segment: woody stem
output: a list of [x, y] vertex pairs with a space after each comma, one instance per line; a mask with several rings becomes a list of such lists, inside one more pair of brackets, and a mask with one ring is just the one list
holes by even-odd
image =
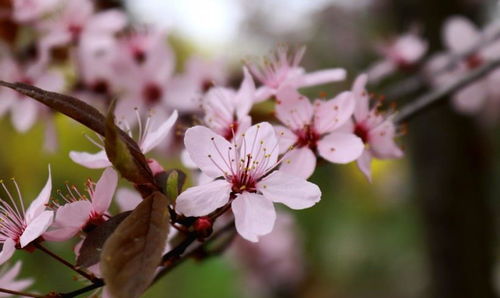
[[34, 246], [51, 257], [64, 265], [72, 270], [76, 272], [93, 283], [96, 283], [99, 279], [88, 273], [84, 271], [77, 268], [72, 264], [62, 258], [46, 248], [39, 243], [35, 243]]

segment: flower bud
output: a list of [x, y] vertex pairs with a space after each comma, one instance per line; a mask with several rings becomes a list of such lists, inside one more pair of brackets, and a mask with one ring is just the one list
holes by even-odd
[[213, 223], [211, 219], [205, 216], [199, 218], [194, 222], [193, 227], [198, 237], [198, 238], [203, 239], [209, 237], [213, 230]]

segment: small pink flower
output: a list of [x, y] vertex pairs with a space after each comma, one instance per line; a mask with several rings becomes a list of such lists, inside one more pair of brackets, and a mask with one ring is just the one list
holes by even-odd
[[64, 241], [69, 239], [81, 232], [96, 226], [107, 220], [106, 215], [108, 209], [111, 203], [118, 181], [118, 174], [111, 168], [107, 168], [103, 173], [100, 179], [96, 184], [90, 180], [87, 183], [88, 198], [85, 194], [80, 194], [76, 187], [72, 188], [68, 187], [68, 196], [61, 195], [66, 204], [58, 206], [54, 222], [50, 230], [44, 234], [44, 238], [50, 241]]
[[[4, 57], [0, 62], [0, 67], [3, 71], [0, 75], [0, 79], [11, 82], [21, 82], [33, 85], [51, 91], [57, 92], [62, 91], [64, 84], [64, 78], [59, 72], [47, 69], [39, 64], [30, 63], [23, 65], [18, 64], [12, 57]], [[0, 117], [10, 110], [12, 124], [17, 131], [21, 132], [25, 132], [33, 126], [39, 116], [43, 111], [47, 111], [47, 108], [26, 96], [9, 89], [3, 88], [0, 92]]]
[[[15, 291], [23, 291], [34, 283], [32, 279], [27, 279], [15, 280], [17, 276], [20, 272], [22, 263], [21, 261], [17, 261], [14, 265], [8, 269], [4, 266], [0, 271], [0, 288], [8, 289]], [[0, 297], [11, 297], [11, 295], [4, 293], [0, 293]]]
[[288, 46], [280, 46], [268, 57], [263, 59], [262, 63], [258, 65], [255, 63], [246, 62], [248, 67], [252, 73], [263, 85], [257, 89], [255, 101], [259, 102], [269, 98], [277, 93], [282, 86], [290, 85], [296, 88], [306, 87], [344, 80], [347, 72], [343, 69], [337, 68], [327, 69], [310, 73], [305, 73], [305, 70], [299, 65], [305, 52], [305, 47], [301, 47], [294, 53], [289, 53]]
[[[139, 123], [139, 138], [138, 143], [142, 153], [146, 154], [160, 144], [167, 136], [176, 122], [178, 116], [177, 111], [174, 111], [166, 121], [154, 129], [152, 127], [151, 118], [148, 118], [144, 127]], [[102, 145], [101, 145], [96, 142], [93, 142], [103, 150], [93, 154], [85, 152], [81, 152], [71, 151], [69, 157], [75, 162], [85, 167], [94, 169], [110, 167], [112, 165], [107, 156]], [[126, 129], [130, 131], [130, 128]]]
[[276, 130], [281, 137], [280, 149], [281, 153], [289, 150], [280, 169], [289, 173], [305, 178], [311, 176], [316, 166], [316, 154], [333, 163], [348, 163], [355, 160], [362, 154], [363, 144], [360, 138], [349, 132], [344, 132], [337, 130], [349, 120], [354, 110], [355, 103], [352, 92], [343, 92], [333, 99], [327, 101], [317, 100], [312, 105], [307, 97], [301, 95], [293, 88], [281, 88], [277, 95], [278, 101], [276, 105], [276, 116], [286, 127], [277, 125]]
[[421, 59], [426, 52], [428, 48], [427, 42], [414, 33], [410, 32], [400, 36], [397, 38], [380, 47], [380, 51], [384, 58], [383, 60], [378, 62], [369, 69], [368, 76], [370, 81], [375, 82], [380, 80], [398, 70], [404, 70], [412, 67]]
[[14, 199], [3, 183], [1, 184], [12, 204], [7, 203], [5, 199], [0, 199], [0, 242], [3, 246], [0, 255], [0, 264], [5, 263], [13, 255], [16, 248], [24, 248], [33, 241], [39, 238], [48, 228], [52, 222], [54, 212], [46, 209], [46, 205], [50, 199], [51, 187], [51, 183], [50, 166], [49, 169], [49, 176], [46, 184], [38, 196], [32, 202], [27, 210], [24, 209], [24, 204], [18, 187], [14, 180], [20, 203], [20, 209]]
[[202, 108], [205, 113], [204, 120], [207, 126], [228, 140], [232, 139], [234, 135], [246, 130], [251, 124], [251, 117], [248, 115], [254, 102], [255, 90], [255, 84], [248, 70], [244, 67], [244, 79], [238, 91], [236, 92], [230, 88], [220, 87], [216, 87], [209, 90], [202, 100]]
[[[494, 24], [485, 28], [482, 32], [471, 22], [466, 18], [458, 16], [454, 16], [447, 20], [443, 28], [443, 37], [444, 43], [448, 49], [448, 53], [442, 53], [434, 56], [428, 65], [428, 73], [431, 77], [434, 85], [439, 86], [450, 83], [465, 75], [465, 74], [491, 60], [500, 57], [500, 41], [493, 42], [468, 56], [455, 67], [443, 73], [442, 70], [450, 61], [459, 55], [471, 50], [478, 43], [482, 40], [489, 39], [492, 32], [498, 32]], [[482, 113], [490, 120], [496, 119], [500, 113], [500, 94], [497, 87], [500, 83], [500, 70], [495, 70], [484, 78], [476, 81], [454, 94], [453, 99], [453, 104], [458, 111], [467, 114], [475, 114]], [[434, 76], [435, 72], [440, 72], [440, 75]]]
[[278, 142], [273, 128], [267, 121], [259, 124], [252, 126], [230, 143], [223, 137], [208, 128], [201, 126], [196, 126], [187, 130], [184, 141], [190, 157], [205, 174], [213, 178], [224, 178], [190, 188], [180, 194], [176, 201], [176, 211], [187, 216], [204, 216], [227, 204], [231, 204], [238, 233], [244, 238], [250, 241], [257, 242], [260, 236], [268, 234], [272, 231], [276, 215], [273, 203], [282, 203], [293, 209], [304, 209], [312, 206], [320, 200], [321, 192], [317, 186], [300, 178], [274, 169], [279, 163], [278, 157], [279, 151]]
[[358, 167], [371, 182], [371, 173], [370, 166], [372, 158], [385, 159], [400, 158], [404, 154], [394, 141], [396, 129], [391, 117], [384, 116], [377, 110], [377, 106], [370, 108], [370, 102], [368, 94], [365, 88], [367, 78], [366, 74], [358, 76], [353, 85], [352, 92], [355, 96], [356, 106], [352, 123], [348, 123], [348, 129], [356, 134], [365, 144], [363, 152], [357, 161]]
[[115, 9], [107, 10], [103, 12], [95, 13], [95, 9], [92, 1], [88, 0], [69, 0], [64, 3], [63, 8], [59, 12], [43, 22], [40, 23], [39, 28], [42, 34], [39, 44], [40, 58], [40, 63], [45, 64], [49, 62], [50, 58], [50, 50], [55, 47], [68, 45], [71, 43], [78, 43], [87, 51], [93, 51], [104, 50], [114, 42], [114, 34], [124, 28], [126, 24], [126, 15], [121, 11]]

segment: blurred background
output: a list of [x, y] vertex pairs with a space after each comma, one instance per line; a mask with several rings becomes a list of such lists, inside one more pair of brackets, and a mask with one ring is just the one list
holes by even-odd
[[[190, 261], [176, 269], [147, 292], [144, 297], [229, 297], [302, 297], [389, 298], [438, 297], [491, 298], [500, 290], [500, 247], [498, 243], [498, 221], [500, 213], [500, 142], [498, 125], [483, 126], [473, 118], [456, 114], [446, 103], [408, 122], [408, 133], [398, 140], [407, 155], [401, 160], [375, 161], [373, 183], [368, 183], [353, 163], [346, 166], [321, 164], [311, 180], [318, 184], [324, 193], [318, 206], [298, 212], [287, 210], [297, 221], [299, 260], [303, 274], [289, 289], [259, 289], [249, 277], [245, 266], [231, 250], [222, 256], [202, 262]], [[195, 53], [209, 58], [226, 60], [238, 83], [242, 58], [265, 55], [279, 42], [307, 46], [303, 66], [309, 70], [342, 66], [348, 70], [348, 79], [344, 82], [306, 90], [313, 98], [323, 92], [331, 94], [348, 89], [356, 75], [366, 70], [370, 64], [380, 58], [375, 50], [377, 43], [417, 27], [429, 43], [430, 53], [442, 49], [441, 26], [450, 15], [465, 15], [481, 27], [497, 18], [500, 7], [497, 1], [469, 0], [253, 0], [129, 0], [124, 2], [97, 0], [124, 7], [133, 19], [140, 23], [151, 23], [168, 29], [170, 42], [175, 50], [179, 65], [189, 56]], [[55, 118], [60, 147], [52, 154], [43, 150], [44, 127], [39, 124], [25, 134], [16, 133], [7, 118], [0, 119], [0, 171], [2, 178], [16, 177], [26, 200], [33, 198], [45, 183], [47, 163], [51, 164], [55, 188], [62, 188], [66, 181], [82, 186], [87, 177], [97, 179], [100, 172], [77, 166], [67, 157], [70, 150], [95, 151], [95, 147], [84, 138], [85, 128], [59, 115]], [[69, 291], [79, 287], [71, 278], [72, 273], [38, 252], [31, 253], [20, 251], [15, 257], [24, 260], [23, 276], [37, 278], [33, 289], [40, 292], [54, 290]], [[74, 257], [71, 244], [52, 244], [48, 245], [69, 259]], [[402, 74], [385, 83], [371, 87], [371, 91], [382, 94], [388, 85], [396, 84], [407, 75]], [[179, 161], [155, 154], [165, 167], [182, 167]], [[398, 107], [429, 89], [424, 88], [398, 99]]]

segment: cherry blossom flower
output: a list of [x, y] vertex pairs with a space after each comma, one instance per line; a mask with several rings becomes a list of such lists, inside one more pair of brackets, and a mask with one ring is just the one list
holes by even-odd
[[186, 62], [184, 71], [172, 77], [167, 87], [168, 89], [165, 100], [168, 106], [177, 110], [182, 113], [193, 113], [200, 111], [200, 100], [207, 91], [213, 86], [223, 86], [227, 80], [227, 75], [224, 63], [222, 59], [216, 59], [209, 61], [197, 56], [192, 56]]
[[244, 67], [244, 79], [238, 91], [236, 92], [229, 88], [221, 87], [217, 87], [210, 89], [202, 100], [202, 107], [205, 113], [204, 120], [207, 126], [228, 140], [230, 140], [241, 131], [245, 131], [251, 124], [251, 117], [248, 115], [253, 104], [255, 93], [255, 87], [254, 82], [248, 70]]
[[[64, 84], [64, 78], [59, 72], [47, 69], [37, 63], [30, 63], [23, 65], [18, 64], [12, 57], [4, 57], [0, 62], [0, 67], [2, 71], [0, 75], [0, 79], [11, 82], [21, 82], [33, 85], [51, 91], [58, 92], [62, 91]], [[0, 91], [0, 116], [10, 111], [12, 124], [17, 131], [21, 132], [25, 132], [31, 128], [36, 121], [41, 112], [49, 110], [46, 107], [40, 104], [26, 96], [12, 90], [3, 87]]]
[[260, 236], [268, 234], [272, 231], [276, 215], [273, 203], [282, 203], [293, 209], [304, 209], [312, 206], [320, 200], [321, 192], [317, 186], [303, 179], [274, 169], [280, 162], [278, 158], [279, 151], [278, 142], [273, 127], [266, 122], [252, 126], [230, 143], [223, 137], [206, 127], [196, 126], [187, 130], [184, 141], [188, 152], [191, 158], [198, 166], [204, 174], [213, 178], [223, 177], [211, 182], [189, 188], [180, 194], [176, 201], [176, 211], [187, 216], [204, 216], [230, 203], [235, 219], [236, 229], [241, 236], [250, 241], [257, 242]]
[[416, 34], [411, 32], [403, 35], [381, 46], [379, 50], [384, 57], [384, 59], [374, 64], [368, 71], [369, 80], [374, 83], [381, 80], [388, 75], [398, 70], [404, 70], [410, 68], [423, 57], [428, 48], [428, 43]]
[[294, 53], [289, 53], [288, 46], [279, 46], [269, 57], [265, 57], [260, 65], [246, 61], [247, 66], [252, 73], [263, 85], [256, 90], [256, 102], [260, 102], [269, 98], [277, 93], [282, 86], [289, 85], [297, 88], [306, 87], [344, 80], [346, 73], [344, 69], [338, 68], [327, 69], [310, 73], [305, 73], [305, 70], [299, 65], [305, 52], [305, 47], [301, 47]]
[[[33, 279], [26, 279], [16, 280], [17, 275], [19, 274], [21, 269], [22, 263], [21, 261], [17, 261], [11, 268], [3, 267], [0, 271], [0, 288], [8, 289], [15, 291], [22, 291], [30, 287], [33, 283]], [[11, 297], [11, 295], [4, 293], [0, 293], [0, 297]]]
[[[144, 127], [139, 123], [139, 138], [138, 143], [143, 155], [149, 152], [161, 143], [169, 133], [177, 120], [178, 115], [177, 111], [174, 111], [167, 120], [153, 130], [151, 118], [148, 118]], [[71, 151], [69, 157], [75, 162], [85, 167], [94, 169], [110, 167], [112, 165], [107, 156], [103, 146], [94, 141], [94, 143], [103, 150], [93, 154], [84, 152]]]
[[281, 136], [280, 143], [280, 150], [282, 154], [289, 150], [280, 169], [289, 173], [305, 178], [311, 176], [316, 166], [316, 154], [333, 163], [348, 163], [357, 159], [362, 154], [363, 146], [361, 139], [350, 132], [339, 131], [340, 126], [348, 122], [354, 110], [355, 103], [352, 92], [344, 92], [329, 101], [316, 100], [313, 105], [308, 98], [298, 93], [295, 88], [282, 88], [277, 95], [278, 101], [276, 105], [276, 116], [285, 126], [276, 126], [277, 133]]
[[107, 10], [103, 12], [95, 13], [93, 2], [89, 0], [67, 0], [61, 11], [45, 21], [40, 23], [39, 29], [42, 33], [39, 43], [40, 59], [40, 64], [46, 64], [50, 58], [50, 50], [55, 47], [67, 45], [71, 43], [81, 43], [81, 46], [87, 51], [97, 51], [102, 50], [114, 43], [114, 34], [123, 29], [126, 24], [126, 15], [121, 11], [114, 9]]
[[[447, 20], [443, 28], [443, 39], [444, 43], [448, 49], [447, 53], [436, 54], [428, 65], [428, 73], [432, 78], [434, 85], [439, 86], [450, 83], [461, 77], [471, 70], [481, 66], [486, 62], [500, 57], [500, 41], [495, 41], [484, 47], [469, 55], [455, 67], [447, 71], [442, 71], [449, 62], [456, 57], [471, 50], [477, 44], [482, 40], [489, 38], [493, 31], [498, 32], [497, 24], [490, 25], [481, 32], [476, 26], [467, 19], [458, 15]], [[474, 114], [483, 113], [489, 121], [496, 119], [500, 113], [500, 93], [497, 87], [500, 83], [500, 70], [494, 70], [482, 79], [477, 80], [454, 94], [453, 99], [453, 104], [458, 111], [467, 114]], [[440, 75], [434, 76], [435, 73]]]
[[65, 204], [61, 205], [56, 204], [57, 208], [55, 219], [51, 229], [44, 234], [44, 238], [50, 241], [66, 241], [82, 231], [86, 231], [102, 223], [107, 220], [107, 213], [117, 186], [118, 176], [113, 168], [106, 168], [97, 184], [88, 179], [87, 186], [88, 196], [79, 192], [75, 187], [68, 187], [68, 196], [61, 195]]
[[3, 182], [1, 184], [11, 203], [10, 205], [5, 199], [0, 199], [0, 242], [3, 246], [0, 255], [0, 264], [5, 263], [14, 253], [16, 248], [23, 248], [39, 238], [48, 228], [52, 223], [54, 212], [46, 209], [46, 205], [49, 201], [52, 187], [51, 181], [50, 166], [48, 180], [38, 196], [33, 200], [29, 207], [25, 211], [23, 200], [17, 184], [13, 179], [20, 202], [20, 208]]
[[355, 133], [362, 140], [365, 145], [362, 153], [357, 160], [357, 164], [359, 168], [367, 178], [371, 182], [371, 171], [370, 167], [372, 158], [383, 159], [390, 159], [403, 157], [403, 153], [394, 141], [396, 129], [391, 116], [387, 116], [381, 113], [377, 110], [377, 106], [370, 108], [370, 99], [365, 89], [367, 80], [367, 76], [363, 74], [357, 77], [353, 85], [352, 92], [355, 95], [356, 105], [354, 112], [353, 122], [348, 123], [345, 128]]

